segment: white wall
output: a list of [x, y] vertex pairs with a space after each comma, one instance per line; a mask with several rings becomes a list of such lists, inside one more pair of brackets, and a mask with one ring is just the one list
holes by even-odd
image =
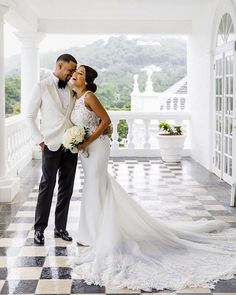
[[236, 12], [235, 5], [233, 0], [209, 0], [197, 13], [193, 19], [192, 24], [192, 32], [188, 42], [188, 71], [189, 93], [189, 107], [191, 114], [192, 146], [191, 157], [211, 171], [212, 169], [213, 147], [213, 126], [214, 112], [213, 101], [214, 97], [213, 80], [214, 79], [213, 75], [214, 53], [216, 41], [216, 35], [221, 18], [226, 12], [230, 14], [234, 22], [235, 29], [236, 27]]
[[212, 43], [212, 30], [216, 8], [218, 4], [218, 1], [207, 1], [198, 12], [194, 18], [192, 24], [192, 34], [189, 38], [188, 43], [188, 74], [189, 96], [189, 107], [191, 114], [191, 125], [192, 135], [191, 139], [192, 145], [192, 150], [191, 154], [192, 158], [211, 171], [212, 154], [211, 145], [212, 121], [212, 79], [213, 57], [211, 49]]

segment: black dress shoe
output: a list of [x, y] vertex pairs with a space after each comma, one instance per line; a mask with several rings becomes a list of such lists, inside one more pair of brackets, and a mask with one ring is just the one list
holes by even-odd
[[36, 229], [34, 236], [34, 243], [38, 245], [44, 245], [44, 239], [45, 241], [44, 237], [44, 233], [41, 231], [37, 231]]
[[60, 230], [55, 229], [54, 231], [54, 235], [55, 237], [59, 237], [63, 239], [64, 240], [68, 241], [72, 241], [72, 237], [70, 237], [68, 232], [65, 230], [60, 229]]
[[77, 246], [82, 247], [88, 247], [88, 245], [82, 244], [79, 242], [77, 242]]

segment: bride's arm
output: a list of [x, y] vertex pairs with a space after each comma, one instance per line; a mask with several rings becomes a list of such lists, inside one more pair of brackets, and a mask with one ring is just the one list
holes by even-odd
[[93, 93], [89, 92], [87, 94], [85, 98], [85, 106], [89, 109], [96, 113], [96, 114], [100, 119], [100, 123], [94, 133], [90, 136], [87, 139], [83, 144], [79, 145], [79, 149], [85, 150], [83, 149], [87, 148], [85, 147], [94, 141], [96, 139], [102, 134], [103, 134], [105, 130], [109, 127], [109, 125], [111, 122], [111, 120], [108, 114], [98, 99]]

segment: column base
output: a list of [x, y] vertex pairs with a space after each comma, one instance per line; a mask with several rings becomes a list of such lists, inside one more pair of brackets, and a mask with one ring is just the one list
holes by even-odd
[[1, 178], [0, 179], [0, 202], [11, 202], [19, 192], [20, 190], [20, 179], [16, 177], [14, 178], [3, 177]]

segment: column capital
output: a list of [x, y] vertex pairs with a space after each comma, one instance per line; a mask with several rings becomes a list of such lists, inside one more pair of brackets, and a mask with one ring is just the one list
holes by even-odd
[[15, 34], [19, 40], [20, 41], [21, 41], [23, 47], [29, 47], [38, 46], [38, 45], [46, 36], [46, 34], [41, 32], [16, 32]]

